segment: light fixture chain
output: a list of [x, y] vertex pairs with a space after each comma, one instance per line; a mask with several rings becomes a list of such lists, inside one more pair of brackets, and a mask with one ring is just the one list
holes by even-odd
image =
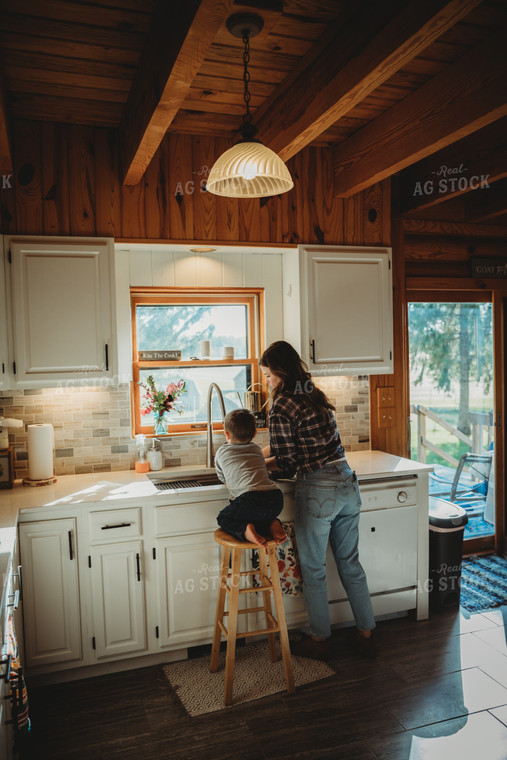
[[243, 35], [244, 50], [243, 54], [244, 70], [243, 76], [244, 86], [244, 100], [246, 108], [246, 112], [243, 118], [244, 123], [251, 122], [252, 118], [249, 105], [251, 96], [248, 87], [250, 80], [250, 75], [248, 69], [248, 64], [250, 59], [249, 35], [248, 30], [244, 30]]

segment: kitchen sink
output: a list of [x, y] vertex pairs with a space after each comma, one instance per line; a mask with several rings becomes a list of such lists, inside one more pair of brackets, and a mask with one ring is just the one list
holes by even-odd
[[159, 480], [156, 476], [148, 476], [158, 490], [175, 490], [187, 488], [195, 488], [213, 485], [223, 485], [215, 473], [207, 473], [198, 475], [168, 478], [161, 476]]

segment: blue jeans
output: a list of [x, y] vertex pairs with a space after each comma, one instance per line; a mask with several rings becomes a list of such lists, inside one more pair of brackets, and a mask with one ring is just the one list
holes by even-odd
[[244, 533], [248, 524], [252, 522], [257, 532], [264, 536], [270, 536], [270, 524], [281, 512], [283, 508], [283, 492], [278, 488], [265, 491], [250, 491], [242, 494], [230, 501], [229, 505], [222, 509], [217, 518], [217, 522], [223, 530], [239, 540], [244, 540]]
[[329, 539], [339, 575], [351, 606], [356, 624], [360, 630], [374, 629], [375, 622], [365, 573], [359, 561], [358, 546], [358, 529], [361, 500], [356, 474], [351, 470], [345, 459], [334, 464], [327, 465], [317, 471], [298, 475], [296, 485], [296, 519], [295, 523], [297, 543], [304, 585], [304, 595], [311, 633], [317, 637], [328, 638], [331, 633], [326, 578], [326, 554]]

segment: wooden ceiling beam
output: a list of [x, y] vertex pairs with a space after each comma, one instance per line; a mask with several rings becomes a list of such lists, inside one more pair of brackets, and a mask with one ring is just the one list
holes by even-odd
[[481, 0], [414, 0], [408, 4], [387, 0], [382, 3], [375, 2], [356, 6], [358, 11], [343, 24], [342, 17], [338, 28], [330, 28], [254, 115], [254, 123], [258, 130], [258, 138], [276, 152], [285, 162], [350, 111], [370, 93], [415, 57], [478, 4]]
[[465, 214], [467, 221], [474, 222], [483, 222], [503, 215], [507, 213], [507, 178], [497, 182], [489, 188], [478, 189], [468, 195], [465, 201]]
[[507, 92], [505, 88], [507, 73], [507, 49], [504, 30], [499, 34], [474, 48], [403, 100], [368, 124], [334, 149], [335, 196], [348, 197], [438, 151], [458, 140], [507, 115]]
[[178, 0], [171, 2], [159, 0], [127, 103], [123, 112], [120, 127], [120, 143], [123, 185], [134, 185], [139, 182], [160, 144], [167, 130], [189, 91], [191, 85], [219, 29], [231, 11], [233, 0]]
[[9, 120], [7, 109], [5, 84], [1, 70], [0, 72], [0, 175], [7, 176], [13, 172], [13, 166], [11, 146]]
[[507, 176], [507, 118], [500, 119], [477, 132], [414, 164], [401, 173], [399, 179], [401, 212], [406, 213], [418, 211], [431, 207], [453, 198], [464, 195], [474, 189], [476, 181], [491, 184]]

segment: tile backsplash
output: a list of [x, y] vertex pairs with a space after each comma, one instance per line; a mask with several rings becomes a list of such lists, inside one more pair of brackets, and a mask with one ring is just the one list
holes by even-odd
[[[50, 423], [54, 426], [55, 441], [54, 475], [106, 472], [133, 469], [135, 456], [135, 441], [131, 438], [129, 384], [113, 388], [61, 388], [20, 390], [0, 392], [0, 416], [21, 419], [25, 424], [25, 428], [11, 428], [9, 434], [9, 442], [15, 448], [15, 478], [28, 477], [27, 423]], [[369, 381], [367, 376], [314, 378], [336, 407], [336, 418], [344, 446], [348, 450], [369, 449]], [[161, 442], [165, 466], [205, 464], [206, 441], [204, 433], [188, 436], [174, 436]], [[262, 446], [268, 443], [267, 432], [258, 432], [256, 442]], [[214, 439], [216, 446], [224, 442], [223, 435], [215, 435]]]

